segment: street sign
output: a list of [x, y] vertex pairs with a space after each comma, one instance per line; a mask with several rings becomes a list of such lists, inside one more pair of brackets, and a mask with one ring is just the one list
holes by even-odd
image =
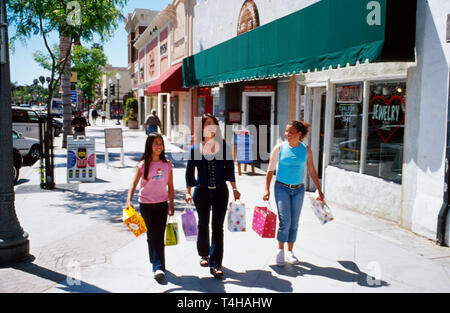
[[71, 93], [71, 102], [75, 104], [78, 104], [78, 92], [76, 90], [72, 90]]
[[121, 164], [123, 168], [125, 166], [124, 161], [124, 152], [123, 141], [122, 128], [106, 128], [104, 129], [105, 135], [105, 164], [109, 169], [109, 149], [112, 148], [119, 148], [121, 149], [120, 156]]
[[77, 72], [71, 72], [70, 81], [72, 83], [76, 83], [77, 81]]

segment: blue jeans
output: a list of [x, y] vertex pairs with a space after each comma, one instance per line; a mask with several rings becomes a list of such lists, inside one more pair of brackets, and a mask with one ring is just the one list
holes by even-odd
[[148, 135], [153, 132], [157, 132], [157, 126], [153, 125], [149, 125], [148, 127], [147, 134]]
[[303, 202], [305, 190], [303, 185], [296, 189], [291, 189], [278, 183], [275, 183], [274, 190], [275, 200], [278, 208], [279, 224], [277, 236], [277, 240], [282, 243], [295, 243], [297, 236], [299, 220]]

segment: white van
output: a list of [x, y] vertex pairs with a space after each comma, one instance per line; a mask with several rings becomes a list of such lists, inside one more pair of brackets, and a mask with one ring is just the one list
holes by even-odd
[[35, 111], [28, 108], [18, 107], [12, 107], [12, 126], [14, 131], [21, 134], [26, 137], [30, 137], [32, 138], [39, 139], [39, 122], [40, 120], [38, 115]]

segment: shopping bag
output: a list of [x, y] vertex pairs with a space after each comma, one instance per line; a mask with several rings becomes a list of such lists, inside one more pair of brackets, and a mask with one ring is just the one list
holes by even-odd
[[334, 217], [328, 205], [322, 201], [318, 200], [318, 198], [312, 197], [310, 195], [311, 205], [313, 211], [321, 224], [325, 224], [329, 222], [334, 220]]
[[182, 221], [182, 225], [186, 240], [189, 241], [196, 241], [197, 239], [198, 234], [196, 216], [195, 218], [194, 210], [191, 208], [186, 208], [184, 213], [181, 215]]
[[171, 218], [170, 217], [169, 222], [166, 226], [165, 237], [165, 244], [166, 246], [177, 245], [178, 243], [178, 223], [173, 220], [175, 219]]
[[140, 214], [131, 206], [127, 207], [129, 208], [124, 208], [123, 211], [123, 221], [133, 233], [136, 237], [146, 232], [147, 228], [144, 220]]
[[227, 211], [227, 220], [228, 230], [232, 232], [245, 232], [246, 230], [246, 223], [245, 204], [241, 202], [239, 200], [235, 202], [231, 202]]
[[270, 210], [270, 204], [268, 204], [268, 207], [260, 207], [256, 206], [254, 210], [252, 228], [257, 234], [263, 238], [275, 238], [276, 224], [276, 219], [277, 217], [275, 213]]

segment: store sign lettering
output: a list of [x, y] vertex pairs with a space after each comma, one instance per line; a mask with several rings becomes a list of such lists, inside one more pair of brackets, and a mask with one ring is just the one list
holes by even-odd
[[337, 102], [340, 103], [360, 103], [362, 100], [362, 86], [360, 85], [345, 85], [343, 86], [339, 86], [337, 89]]
[[[376, 96], [371, 100], [370, 106], [372, 114], [370, 114], [370, 119], [374, 128], [384, 143], [387, 143], [392, 136], [403, 126], [405, 118], [405, 113], [406, 104], [403, 98], [399, 96], [395, 96], [387, 100], [382, 96]], [[380, 130], [381, 126], [390, 128], [391, 130], [388, 132]]]
[[374, 104], [373, 107], [373, 113], [372, 117], [374, 120], [378, 120], [384, 122], [398, 122], [399, 118], [399, 114], [401, 109], [401, 105], [386, 105]]

